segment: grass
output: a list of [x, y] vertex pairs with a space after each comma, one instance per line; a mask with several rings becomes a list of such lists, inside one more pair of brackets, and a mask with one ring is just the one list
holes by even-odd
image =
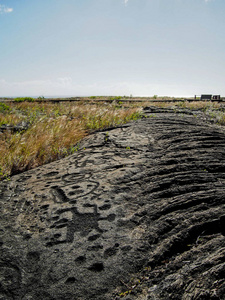
[[198, 110], [199, 109], [204, 110], [204, 111], [208, 109], [219, 109], [221, 108], [221, 104], [217, 102], [203, 101], [191, 101], [193, 102], [185, 101], [176, 101], [172, 103], [170, 102], [166, 102], [167, 99], [163, 100], [165, 101], [160, 101], [152, 103], [152, 105], [149, 101], [143, 102], [135, 103], [135, 107], [140, 106], [146, 107], [147, 106], [156, 106], [161, 108], [174, 107], [174, 106], [182, 108], [194, 109]]
[[196, 109], [200, 109], [206, 111], [204, 110], [213, 109], [219, 109], [221, 106], [221, 104], [217, 102], [205, 101], [195, 101], [191, 102], [186, 101], [182, 102], [177, 102], [176, 105], [182, 108]]
[[[214, 102], [200, 101], [189, 102], [187, 101], [178, 101], [173, 103], [160, 101], [152, 103], [148, 101], [144, 102], [135, 102], [131, 103], [124, 101], [120, 101], [122, 97], [114, 97], [115, 101], [105, 103], [97, 101], [55, 104], [42, 102], [38, 103], [26, 100], [11, 102], [7, 105], [0, 102], [0, 126], [5, 125], [17, 125], [23, 123], [28, 124], [28, 128], [18, 132], [5, 131], [0, 134], [0, 150], [1, 154], [0, 161], [0, 179], [8, 178], [13, 175], [42, 165], [57, 160], [73, 153], [78, 150], [79, 141], [89, 134], [94, 131], [116, 126], [141, 117], [141, 108], [152, 105], [163, 108], [176, 106], [181, 108], [198, 109], [211, 113], [216, 112], [223, 108], [223, 104]], [[220, 110], [218, 124], [225, 125], [225, 114]]]
[[40, 104], [24, 101], [11, 103], [5, 107], [3, 104], [0, 104], [0, 126], [4, 124], [11, 125], [15, 125], [22, 122], [29, 123], [29, 129], [18, 132], [4, 131], [0, 136], [0, 150], [1, 154], [0, 161], [0, 179], [8, 178], [12, 175], [37, 167], [64, 157], [78, 150], [77, 145], [82, 138], [94, 131], [119, 125], [135, 119], [140, 118], [140, 108], [136, 107], [121, 107], [114, 104], [84, 104], [80, 103], [72, 104], [60, 104], [40, 103]]

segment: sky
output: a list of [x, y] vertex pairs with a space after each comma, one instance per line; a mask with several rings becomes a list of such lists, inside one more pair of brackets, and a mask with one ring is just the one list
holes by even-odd
[[220, 94], [225, 96], [225, 0], [0, 0], [0, 97], [32, 96], [39, 97], [112, 95], [129, 96], [191, 96], [203, 94]]

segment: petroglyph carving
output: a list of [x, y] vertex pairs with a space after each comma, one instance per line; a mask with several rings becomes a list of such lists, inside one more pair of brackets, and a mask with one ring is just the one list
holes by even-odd
[[105, 140], [106, 132], [100, 132], [86, 138], [81, 144], [81, 149], [86, 148], [64, 159], [12, 177], [11, 181], [0, 183], [1, 216], [0, 227], [0, 299], [14, 300], [65, 299], [79, 299], [109, 300], [116, 299], [120, 293], [131, 291], [128, 299], [170, 299], [172, 294], [175, 299], [186, 299], [206, 297], [214, 299], [224, 299], [224, 273], [225, 239], [224, 235], [225, 197], [225, 134], [223, 129], [206, 122], [204, 114], [199, 111], [197, 119], [191, 111], [167, 109], [146, 108], [146, 117], [154, 114], [154, 118], [148, 118], [107, 131], [107, 143]]

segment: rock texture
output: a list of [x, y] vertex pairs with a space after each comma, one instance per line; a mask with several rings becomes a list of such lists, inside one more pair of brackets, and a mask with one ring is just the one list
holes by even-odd
[[4, 124], [0, 126], [0, 134], [4, 132], [5, 131], [10, 131], [14, 133], [18, 132], [25, 131], [29, 128], [30, 124], [31, 123], [23, 121], [21, 122], [16, 125]]
[[146, 108], [145, 113], [146, 117], [141, 120], [89, 136], [81, 143], [79, 151], [64, 159], [12, 177], [11, 181], [5, 181], [0, 184], [1, 217], [0, 242], [0, 299], [45, 300], [116, 299], [186, 299], [225, 299], [225, 133], [223, 129], [208, 122], [203, 113], [182, 110]]

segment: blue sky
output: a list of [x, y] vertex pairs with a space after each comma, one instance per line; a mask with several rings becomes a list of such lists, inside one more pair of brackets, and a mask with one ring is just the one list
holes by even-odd
[[225, 0], [46, 0], [0, 0], [0, 97], [7, 96], [55, 96], [112, 95], [130, 95], [149, 96], [153, 95], [184, 96], [191, 96], [195, 94], [210, 93], [225, 95], [225, 20], [224, 16], [225, 8]]

